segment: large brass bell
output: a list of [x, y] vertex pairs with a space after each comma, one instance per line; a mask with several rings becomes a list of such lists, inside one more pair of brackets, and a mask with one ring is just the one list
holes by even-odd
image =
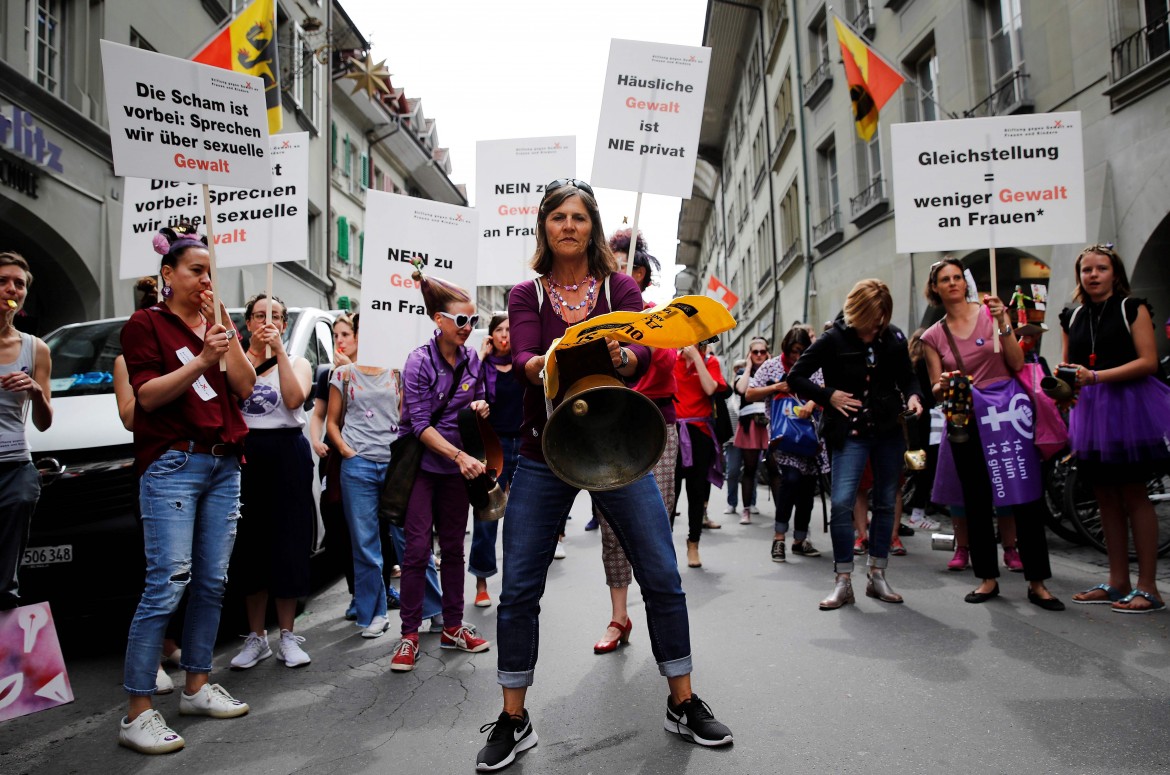
[[594, 374], [579, 378], [566, 392], [565, 397], [549, 418], [544, 431], [542, 446], [546, 462], [553, 473], [568, 484], [590, 491], [614, 490], [636, 481], [650, 471], [662, 456], [666, 442], [665, 420], [652, 400], [626, 387], [620, 380], [606, 374]]

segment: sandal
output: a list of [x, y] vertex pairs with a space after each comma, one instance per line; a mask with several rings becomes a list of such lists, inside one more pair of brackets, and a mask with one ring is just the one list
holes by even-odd
[[[1108, 584], [1102, 583], [1074, 595], [1071, 601], [1077, 604], [1111, 604], [1121, 601], [1126, 595]], [[1082, 599], [1077, 596], [1085, 596], [1096, 592], [1101, 591], [1105, 593], [1105, 598]]]
[[[1115, 612], [1127, 614], [1147, 614], [1159, 611], [1165, 610], [1166, 606], [1164, 602], [1159, 600], [1150, 593], [1136, 588], [1134, 588], [1131, 592], [1118, 601], [1113, 604], [1112, 609]], [[1151, 604], [1147, 607], [1140, 608], [1118, 607], [1130, 605], [1137, 597], [1143, 598]]]

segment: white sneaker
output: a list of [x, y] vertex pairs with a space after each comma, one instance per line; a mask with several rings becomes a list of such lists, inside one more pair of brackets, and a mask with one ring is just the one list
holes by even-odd
[[940, 523], [922, 514], [922, 515], [913, 514], [904, 521], [912, 528], [927, 531], [931, 531], [936, 530], [940, 527]]
[[140, 714], [135, 720], [129, 722], [124, 716], [120, 724], [118, 744], [144, 754], [164, 754], [184, 748], [185, 742], [181, 736], [168, 726], [163, 717], [157, 710], [149, 709]]
[[293, 668], [311, 663], [311, 658], [299, 644], [305, 642], [305, 638], [297, 635], [290, 631], [281, 629], [280, 638], [277, 648], [277, 659], [285, 663], [286, 667]]
[[244, 647], [231, 661], [231, 667], [239, 670], [251, 668], [264, 659], [271, 657], [273, 653], [269, 646], [266, 632], [262, 635], [252, 632], [246, 638]]
[[370, 625], [363, 630], [361, 634], [362, 638], [372, 639], [381, 637], [389, 628], [389, 620], [384, 616], [377, 616], [371, 621]]
[[732, 515], [736, 513], [737, 507], [729, 504], [722, 512], [725, 515]]
[[207, 716], [215, 718], [234, 718], [248, 713], [250, 708], [247, 704], [234, 698], [219, 684], [205, 684], [200, 690], [193, 695], [188, 695], [186, 691], [182, 692], [180, 698], [180, 714]]
[[563, 543], [558, 541], [555, 548], [554, 553], [554, 559], [564, 559], [566, 556], [566, 552]]
[[754, 505], [753, 505], [749, 507], [750, 514], [755, 515], [759, 515], [760, 513], [759, 509]]
[[171, 694], [174, 690], [174, 682], [160, 664], [156, 678], [156, 686], [155, 695]]

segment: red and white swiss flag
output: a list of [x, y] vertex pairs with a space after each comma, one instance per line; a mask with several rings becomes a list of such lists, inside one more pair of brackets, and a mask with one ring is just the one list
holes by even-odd
[[706, 296], [712, 298], [721, 303], [730, 311], [737, 303], [739, 298], [736, 294], [713, 275], [710, 275], [707, 285]]

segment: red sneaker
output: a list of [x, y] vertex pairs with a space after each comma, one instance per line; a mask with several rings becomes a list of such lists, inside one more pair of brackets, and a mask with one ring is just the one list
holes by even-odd
[[475, 607], [489, 607], [493, 604], [489, 593], [485, 588], [484, 590], [477, 592], [474, 603]]
[[419, 649], [417, 635], [413, 637], [408, 636], [402, 638], [395, 650], [391, 663], [391, 670], [398, 672], [406, 672], [414, 669]]
[[906, 556], [907, 551], [899, 537], [894, 537], [891, 543], [890, 554], [896, 556]]
[[473, 653], [478, 653], [489, 649], [490, 643], [486, 640], [478, 637], [465, 624], [455, 628], [444, 628], [439, 646], [443, 649], [455, 649]]

